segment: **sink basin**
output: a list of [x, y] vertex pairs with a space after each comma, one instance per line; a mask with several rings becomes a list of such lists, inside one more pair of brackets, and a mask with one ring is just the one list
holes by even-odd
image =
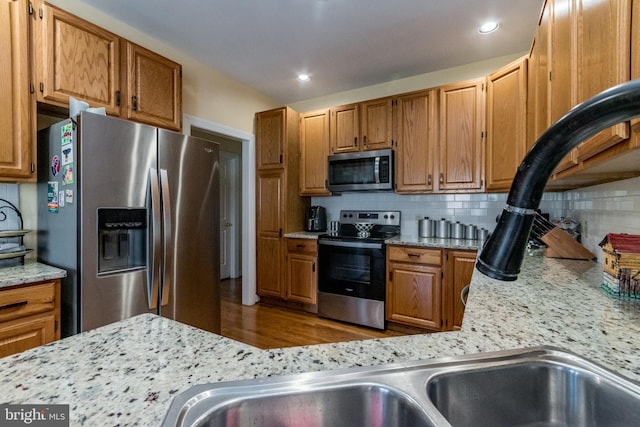
[[640, 423], [639, 395], [636, 387], [628, 387], [606, 373], [587, 369], [560, 361], [543, 359], [526, 361], [482, 368], [466, 367], [459, 371], [437, 375], [428, 382], [427, 389], [430, 400], [451, 425], [460, 427], [561, 426], [634, 426]]
[[162, 426], [225, 426], [297, 427], [301, 426], [368, 427], [510, 426], [637, 426], [640, 418], [640, 385], [615, 374], [572, 353], [549, 347], [531, 348], [359, 368], [355, 368], [194, 386], [175, 397]]

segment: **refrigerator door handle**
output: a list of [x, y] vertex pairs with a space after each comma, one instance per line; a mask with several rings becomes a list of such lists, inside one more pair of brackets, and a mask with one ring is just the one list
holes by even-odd
[[163, 267], [164, 267], [161, 305], [167, 305], [169, 301], [169, 294], [172, 283], [173, 270], [173, 265], [170, 259], [173, 252], [173, 242], [171, 218], [171, 199], [169, 187], [169, 180], [167, 170], [161, 168], [160, 173], [160, 179], [162, 194], [162, 211], [163, 233], [164, 238], [163, 247]]
[[160, 260], [161, 241], [160, 194], [159, 183], [157, 170], [150, 167], [148, 179], [151, 203], [151, 218], [152, 222], [150, 226], [151, 230], [150, 243], [151, 241], [150, 255], [151, 273], [148, 300], [149, 309], [156, 309], [158, 305], [159, 286], [161, 265]]

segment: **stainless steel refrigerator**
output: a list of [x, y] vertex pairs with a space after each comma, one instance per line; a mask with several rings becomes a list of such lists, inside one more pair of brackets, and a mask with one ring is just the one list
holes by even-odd
[[68, 276], [62, 280], [62, 335], [67, 336], [143, 313], [154, 313], [216, 333], [220, 332], [219, 263], [219, 173], [218, 144], [145, 125], [82, 111], [76, 120], [68, 119], [40, 131], [38, 135], [38, 258], [40, 262], [66, 269]]

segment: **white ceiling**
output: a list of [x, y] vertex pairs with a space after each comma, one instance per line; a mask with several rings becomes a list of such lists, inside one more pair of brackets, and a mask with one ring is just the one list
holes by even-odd
[[[543, 0], [178, 0], [80, 0], [266, 94], [286, 104], [506, 55], [527, 51], [530, 46]], [[500, 22], [500, 30], [488, 35], [477, 33], [477, 27], [488, 19]], [[309, 73], [311, 82], [301, 83], [296, 80], [297, 73]]]

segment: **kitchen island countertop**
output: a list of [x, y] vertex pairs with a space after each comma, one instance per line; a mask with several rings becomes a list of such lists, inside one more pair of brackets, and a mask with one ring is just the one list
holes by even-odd
[[424, 359], [489, 351], [545, 345], [557, 346], [577, 353], [636, 381], [640, 381], [640, 301], [618, 299], [601, 290], [602, 266], [589, 261], [566, 261], [527, 255], [519, 280], [512, 282], [498, 282], [474, 272], [462, 331], [449, 332], [269, 350], [262, 350], [213, 334], [153, 315], [141, 315], [0, 360], [0, 394], [4, 403], [70, 403], [71, 425], [127, 425], [158, 426], [162, 420], [174, 395], [195, 384]]

